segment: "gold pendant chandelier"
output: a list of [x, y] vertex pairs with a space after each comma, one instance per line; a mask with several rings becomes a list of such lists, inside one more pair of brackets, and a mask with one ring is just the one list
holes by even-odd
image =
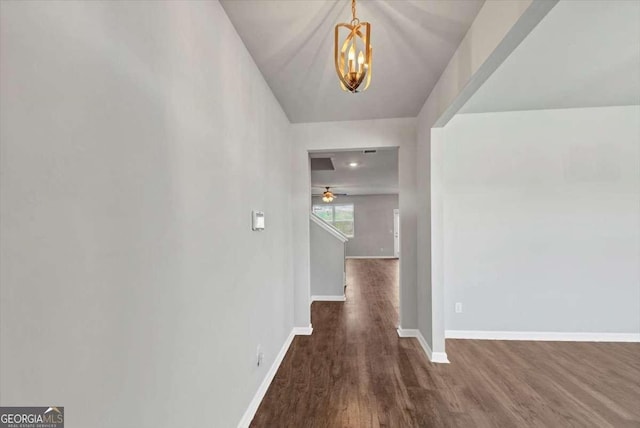
[[[372, 50], [370, 43], [371, 24], [367, 22], [361, 22], [356, 16], [356, 0], [352, 0], [352, 19], [350, 23], [340, 23], [335, 26], [335, 37], [334, 58], [336, 70], [339, 78], [340, 84], [343, 90], [353, 93], [364, 91], [368, 88], [371, 80], [371, 72]], [[340, 44], [340, 29], [343, 27], [349, 31], [348, 35]], [[366, 84], [361, 88], [363, 82]]]

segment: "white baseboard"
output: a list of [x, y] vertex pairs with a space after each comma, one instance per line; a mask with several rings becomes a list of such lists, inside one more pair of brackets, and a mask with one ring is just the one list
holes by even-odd
[[242, 428], [249, 427], [252, 420], [278, 369], [287, 351], [295, 336], [295, 327], [287, 338], [276, 358], [266, 374], [256, 393], [251, 401], [242, 418], [238, 424], [238, 428]]
[[396, 259], [399, 257], [393, 256], [347, 256], [344, 258], [349, 259]]
[[397, 328], [398, 336], [403, 338], [410, 337], [414, 337], [418, 339], [418, 341], [423, 349], [429, 360], [434, 363], [449, 363], [446, 352], [433, 352], [429, 346], [425, 339], [418, 329], [404, 329], [401, 327]]
[[341, 302], [346, 301], [346, 296], [344, 295], [312, 295], [311, 297], [311, 301], [337, 301]]
[[311, 325], [308, 327], [294, 327], [281, 348], [272, 365], [269, 369], [244, 414], [242, 418], [238, 424], [238, 428], [248, 428], [250, 425], [261, 402], [278, 370], [293, 340], [296, 335], [310, 335], [312, 331]]
[[292, 331], [293, 335], [312, 335], [313, 329], [311, 324], [307, 327], [294, 327]]
[[421, 335], [418, 329], [403, 329], [402, 327], [398, 327], [397, 332], [399, 337], [405, 338], [408, 337], [418, 337], [418, 335]]
[[473, 330], [469, 331], [463, 330], [445, 330], [445, 338], [456, 339], [498, 340], [548, 341], [565, 341], [588, 342], [640, 342], [640, 333], [613, 333], [569, 332], [545, 332], [523, 331], [479, 331]]
[[432, 352], [431, 360], [434, 364], [435, 363], [447, 364], [451, 362], [448, 360], [447, 353], [445, 352]]

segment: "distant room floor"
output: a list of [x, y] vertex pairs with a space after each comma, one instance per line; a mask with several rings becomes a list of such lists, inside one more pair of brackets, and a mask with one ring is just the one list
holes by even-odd
[[347, 261], [347, 302], [314, 302], [312, 306], [313, 336], [296, 336], [253, 421], [253, 427], [427, 427], [455, 426], [464, 427], [501, 427], [514, 426], [639, 427], [640, 420], [640, 344], [450, 340], [446, 342], [450, 364], [431, 364], [415, 338], [398, 338], [396, 331], [398, 319], [398, 260], [372, 259], [352, 259]]

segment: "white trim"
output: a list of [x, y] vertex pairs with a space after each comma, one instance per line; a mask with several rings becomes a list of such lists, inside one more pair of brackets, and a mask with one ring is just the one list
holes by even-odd
[[342, 302], [346, 301], [346, 296], [344, 295], [312, 295], [311, 297], [311, 301], [335, 301]]
[[399, 337], [403, 338], [412, 337], [417, 337], [420, 333], [418, 329], [403, 329], [402, 327], [398, 327], [397, 332]]
[[425, 339], [418, 329], [403, 329], [402, 327], [398, 327], [397, 332], [399, 337], [403, 338], [412, 337], [417, 339], [429, 360], [433, 363], [449, 363], [446, 352], [433, 352], [429, 346]]
[[313, 329], [311, 324], [307, 327], [294, 327], [292, 331], [293, 335], [312, 335]]
[[347, 256], [344, 258], [349, 259], [398, 259], [398, 257], [394, 256]]
[[400, 250], [400, 216], [399, 209], [393, 209], [393, 226], [394, 248], [394, 257], [399, 258]]
[[514, 340], [537, 341], [565, 341], [588, 342], [640, 342], [640, 333], [609, 333], [587, 332], [546, 332], [524, 331], [485, 331], [473, 330], [469, 331], [461, 330], [445, 330], [445, 338], [458, 339], [497, 340]]
[[344, 243], [348, 241], [349, 238], [345, 235], [339, 230], [312, 212], [310, 212], [309, 216], [310, 220], [339, 240]]
[[296, 335], [306, 335], [311, 334], [312, 329], [311, 325], [307, 328], [294, 327], [281, 348], [272, 365], [269, 369], [255, 394], [237, 426], [239, 428], [248, 428], [250, 425], [261, 402], [278, 370], [293, 340]]

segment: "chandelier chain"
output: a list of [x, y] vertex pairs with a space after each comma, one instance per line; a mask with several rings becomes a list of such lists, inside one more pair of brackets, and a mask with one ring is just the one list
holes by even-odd
[[357, 20], [356, 15], [356, 0], [352, 0], [351, 4], [352, 16], [352, 22]]

